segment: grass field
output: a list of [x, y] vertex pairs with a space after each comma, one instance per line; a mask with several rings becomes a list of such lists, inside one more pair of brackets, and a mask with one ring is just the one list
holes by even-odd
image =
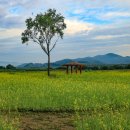
[[130, 71], [93, 71], [83, 72], [81, 75], [79, 74], [66, 75], [65, 72], [59, 71], [53, 71], [51, 77], [48, 78], [46, 72], [0, 72], [0, 107], [1, 111], [26, 111], [30, 110], [31, 111], [46, 111], [75, 112], [75, 120], [76, 126], [78, 130], [129, 130], [130, 128], [130, 110], [129, 112], [130, 106]]

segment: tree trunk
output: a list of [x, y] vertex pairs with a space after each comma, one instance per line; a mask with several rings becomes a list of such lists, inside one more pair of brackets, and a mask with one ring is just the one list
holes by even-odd
[[50, 52], [48, 55], [48, 76], [50, 76]]

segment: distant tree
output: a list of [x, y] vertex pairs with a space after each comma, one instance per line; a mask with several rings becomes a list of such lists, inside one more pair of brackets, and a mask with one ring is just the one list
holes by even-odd
[[119, 69], [123, 69], [125, 68], [121, 65], [117, 65], [119, 64], [110, 66], [110, 69], [113, 70]]
[[[37, 16], [33, 19], [34, 18], [29, 18], [26, 20], [26, 24], [27, 28], [22, 34], [21, 41], [22, 39], [22, 43], [26, 43], [27, 42], [30, 40], [39, 44], [44, 52], [47, 54], [48, 58], [48, 77], [50, 74], [50, 53], [54, 48], [59, 38], [63, 38], [64, 32], [63, 34], [63, 30], [66, 28], [66, 24], [64, 22], [64, 18], [61, 14], [57, 14], [55, 9], [51, 9], [47, 10], [43, 15], [42, 13], [35, 15]], [[52, 43], [53, 40], [53, 45]]]
[[94, 66], [90, 69], [95, 70], [99, 70], [99, 66], [95, 66], [97, 65]]
[[16, 67], [12, 66], [14, 65], [8, 64], [6, 67], [6, 69], [16, 69]]
[[5, 67], [4, 66], [0, 66], [0, 69], [5, 69]]
[[102, 70], [109, 70], [109, 66], [105, 65], [104, 65], [99, 68]]
[[126, 69], [130, 69], [130, 64], [128, 64], [127, 66], [126, 64]]

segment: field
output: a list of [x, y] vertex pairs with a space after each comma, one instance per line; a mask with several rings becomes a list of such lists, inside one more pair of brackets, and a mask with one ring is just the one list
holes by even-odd
[[[47, 113], [48, 115], [52, 113], [52, 117], [54, 118], [57, 112], [58, 118], [59, 115], [69, 121], [68, 125], [73, 127], [69, 129], [76, 130], [74, 129], [81, 130], [129, 130], [130, 128], [130, 71], [126, 70], [127, 71], [91, 71], [83, 72], [81, 75], [79, 74], [66, 75], [64, 71], [52, 71], [51, 77], [47, 76], [46, 72], [0, 72], [0, 97], [1, 123], [0, 127], [3, 129], [10, 129], [14, 130], [14, 126], [17, 129], [22, 129], [20, 121], [21, 115], [24, 119], [24, 114], [29, 112], [35, 115], [35, 114], [40, 112], [40, 115]], [[57, 130], [65, 130], [68, 128], [53, 128], [51, 129]], [[50, 129], [52, 128], [44, 128], [40, 127], [37, 129]], [[34, 129], [33, 127], [29, 129]], [[52, 124], [48, 124], [48, 126]]]

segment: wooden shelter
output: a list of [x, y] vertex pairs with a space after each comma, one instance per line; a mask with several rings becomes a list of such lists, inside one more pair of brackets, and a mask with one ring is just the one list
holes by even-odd
[[66, 66], [66, 72], [68, 75], [69, 71], [69, 66], [71, 69], [71, 75], [73, 73], [73, 69], [75, 69], [76, 74], [77, 73], [79, 69], [80, 71], [80, 75], [82, 72], [82, 68], [86, 65], [76, 62], [71, 62], [66, 64], [62, 65], [65, 66]]

